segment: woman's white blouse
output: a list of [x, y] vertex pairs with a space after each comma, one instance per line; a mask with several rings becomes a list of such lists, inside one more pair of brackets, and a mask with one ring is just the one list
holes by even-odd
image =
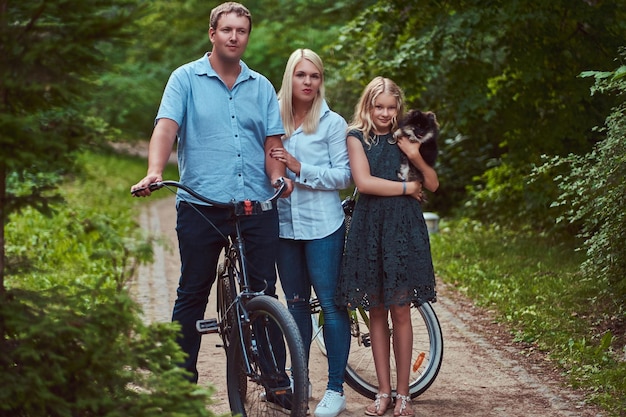
[[278, 199], [278, 206], [280, 230], [280, 237], [299, 240], [309, 240], [323, 238], [335, 232], [345, 219], [338, 190], [347, 188], [351, 181], [349, 162], [346, 142], [347, 132], [347, 124], [343, 117], [331, 110], [325, 101], [321, 110], [319, 127], [314, 134], [305, 134], [300, 126], [291, 137], [284, 140], [283, 144], [286, 150], [301, 163], [301, 171], [299, 177], [287, 169], [287, 175], [295, 184], [292, 194], [287, 198]]

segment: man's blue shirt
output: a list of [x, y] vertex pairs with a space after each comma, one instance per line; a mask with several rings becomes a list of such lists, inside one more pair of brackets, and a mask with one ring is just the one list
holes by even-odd
[[[211, 66], [207, 53], [201, 58], [177, 68], [171, 75], [166, 86], [156, 119], [166, 118], [174, 120], [179, 125], [178, 136], [178, 162], [181, 182], [210, 199], [225, 202], [235, 199], [266, 200], [274, 191], [266, 174], [264, 144], [267, 137], [284, 133], [275, 90], [267, 78], [249, 68], [244, 62], [240, 61], [241, 71], [232, 89], [228, 88]], [[184, 196], [185, 201], [201, 203], [183, 191], [178, 190], [178, 201]]]

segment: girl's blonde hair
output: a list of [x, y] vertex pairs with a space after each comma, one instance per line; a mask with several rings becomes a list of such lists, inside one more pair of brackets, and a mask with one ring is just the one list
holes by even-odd
[[319, 72], [321, 77], [321, 82], [317, 94], [312, 103], [312, 107], [306, 116], [302, 124], [304, 132], [308, 134], [314, 133], [318, 127], [321, 108], [325, 97], [324, 76], [324, 67], [321, 58], [313, 51], [309, 49], [296, 49], [290, 56], [287, 62], [280, 91], [278, 93], [278, 98], [280, 102], [280, 111], [285, 131], [285, 138], [289, 138], [297, 128], [293, 111], [292, 99], [293, 89], [293, 77], [296, 66], [305, 59], [311, 62]]
[[370, 134], [374, 129], [374, 123], [371, 117], [371, 112], [375, 105], [376, 100], [382, 93], [387, 93], [395, 97], [397, 102], [397, 114], [392, 120], [391, 132], [395, 131], [398, 126], [398, 120], [401, 119], [404, 113], [404, 96], [402, 91], [396, 83], [390, 79], [381, 76], [377, 76], [366, 86], [356, 106], [352, 120], [347, 130], [359, 130], [363, 135], [364, 141], [369, 145], [373, 144]]

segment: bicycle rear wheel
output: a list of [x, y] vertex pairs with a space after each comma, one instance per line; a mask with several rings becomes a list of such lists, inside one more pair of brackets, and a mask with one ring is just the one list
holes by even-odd
[[[418, 307], [411, 307], [411, 316], [413, 331], [413, 348], [409, 390], [411, 398], [415, 398], [427, 390], [435, 380], [441, 367], [443, 356], [443, 339], [440, 325], [437, 317], [430, 303], [425, 303]], [[345, 374], [345, 380], [348, 385], [363, 396], [374, 399], [378, 392], [378, 388], [369, 332], [369, 320], [368, 313], [361, 308], [350, 312], [351, 320], [351, 347]], [[312, 317], [314, 338], [323, 354], [326, 353], [322, 330], [323, 324], [323, 316], [314, 311]], [[390, 360], [392, 382], [396, 380], [395, 368], [395, 359], [392, 353]], [[393, 331], [390, 323], [390, 336]]]
[[[411, 307], [411, 317], [413, 328], [413, 342], [412, 365], [409, 388], [411, 398], [415, 398], [427, 390], [434, 381], [440, 369], [443, 357], [443, 340], [440, 325], [432, 306], [428, 303], [424, 303], [419, 308]], [[352, 329], [353, 333], [351, 348], [346, 375], [346, 383], [362, 395], [374, 399], [378, 391], [377, 381], [369, 336], [369, 331], [364, 316], [364, 310], [356, 310], [352, 316], [354, 321]], [[393, 353], [390, 358], [391, 376], [393, 382], [395, 379], [395, 361]], [[390, 324], [390, 336], [394, 333]]]
[[273, 416], [284, 415], [281, 405], [288, 405], [280, 399], [285, 398], [283, 394], [289, 395], [291, 410], [287, 413], [293, 417], [306, 417], [308, 405], [308, 373], [302, 340], [296, 324], [286, 307], [273, 297], [262, 295], [253, 298], [245, 305], [250, 321], [246, 323], [242, 322], [241, 331], [235, 328], [231, 335], [227, 358], [227, 385], [230, 405], [232, 413], [244, 416]]

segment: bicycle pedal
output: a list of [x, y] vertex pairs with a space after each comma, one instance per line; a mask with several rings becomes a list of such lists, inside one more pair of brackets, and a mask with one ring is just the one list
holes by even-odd
[[203, 334], [218, 333], [219, 331], [219, 326], [216, 318], [208, 319], [198, 320], [196, 323], [196, 329], [199, 333]]

